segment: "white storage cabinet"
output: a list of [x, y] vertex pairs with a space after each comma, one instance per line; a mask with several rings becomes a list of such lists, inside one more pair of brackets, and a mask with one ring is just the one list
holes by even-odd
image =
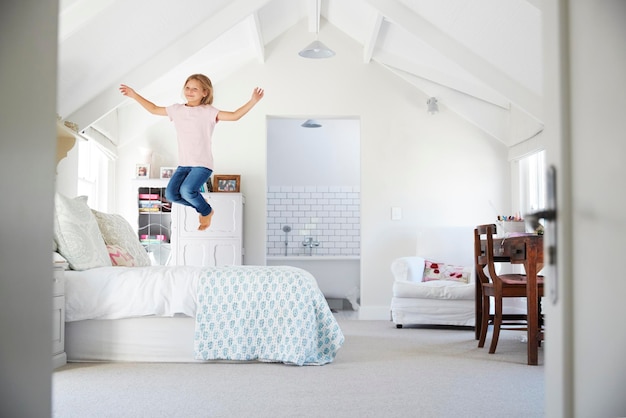
[[199, 215], [193, 208], [176, 204], [172, 205], [172, 233], [171, 237], [172, 253], [172, 264], [194, 266], [214, 266], [237, 265], [243, 264], [244, 251], [243, 246], [243, 212], [245, 201], [244, 196], [240, 193], [214, 192], [216, 193], [202, 193], [215, 211], [210, 227], [202, 231], [198, 231], [199, 221]]
[[53, 367], [57, 368], [66, 364], [67, 360], [64, 346], [65, 340], [65, 298], [64, 293], [65, 289], [64, 282], [64, 272], [67, 266], [67, 263], [54, 263], [53, 268], [53, 300], [52, 323], [52, 351]]

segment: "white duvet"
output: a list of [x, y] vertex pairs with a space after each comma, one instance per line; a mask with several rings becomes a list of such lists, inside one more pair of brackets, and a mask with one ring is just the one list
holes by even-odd
[[323, 365], [333, 361], [337, 352], [344, 343], [344, 336], [313, 276], [304, 270], [286, 266], [246, 266], [200, 267], [173, 266], [119, 267], [96, 268], [84, 271], [68, 271], [66, 275], [66, 322], [94, 319], [116, 319], [144, 316], [171, 316], [182, 314], [195, 318], [194, 353], [196, 360], [223, 360], [280, 362], [298, 365]]
[[74, 271], [70, 270], [65, 272], [66, 322], [93, 319], [116, 319], [149, 315], [170, 316], [181, 314], [193, 317], [196, 313], [198, 281], [204, 269], [200, 267], [169, 266], [126, 267], [115, 266], [96, 268], [83, 271]]

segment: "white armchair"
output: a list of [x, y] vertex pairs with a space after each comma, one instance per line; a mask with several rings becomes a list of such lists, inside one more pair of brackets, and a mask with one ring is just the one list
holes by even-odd
[[[416, 255], [397, 258], [391, 263], [391, 269], [394, 279], [391, 306], [391, 318], [399, 329], [404, 325], [442, 325], [475, 327], [475, 294], [474, 227], [446, 227], [420, 227], [417, 232]], [[525, 313], [525, 304], [511, 300], [504, 308], [507, 313]], [[433, 275], [431, 261], [437, 262], [443, 265], [438, 275]], [[450, 276], [451, 272], [458, 277]]]
[[450, 325], [475, 327], [475, 287], [472, 274], [470, 283], [443, 280], [423, 281], [425, 258], [415, 256], [398, 258], [392, 264], [391, 268], [394, 275], [393, 295], [391, 307], [392, 320], [399, 329], [404, 325], [415, 324]]

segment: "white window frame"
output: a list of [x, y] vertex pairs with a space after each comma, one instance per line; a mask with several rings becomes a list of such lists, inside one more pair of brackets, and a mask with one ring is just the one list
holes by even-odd
[[78, 170], [77, 195], [84, 195], [88, 197], [88, 205], [93, 209], [105, 212], [108, 210], [109, 172], [110, 160], [98, 145], [93, 141], [78, 141]]
[[518, 160], [519, 201], [519, 207], [523, 214], [534, 212], [545, 208], [546, 202], [546, 173], [545, 150], [539, 150], [523, 157]]

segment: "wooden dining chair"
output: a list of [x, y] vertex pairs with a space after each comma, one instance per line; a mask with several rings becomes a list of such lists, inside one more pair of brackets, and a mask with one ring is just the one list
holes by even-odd
[[[489, 353], [495, 353], [501, 329], [527, 330], [526, 326], [527, 322], [526, 315], [507, 317], [503, 314], [503, 298], [526, 297], [526, 287], [527, 283], [525, 274], [497, 274], [494, 256], [494, 236], [496, 229], [496, 224], [487, 224], [485, 225], [478, 225], [474, 231], [476, 274], [476, 280], [480, 281], [481, 286], [482, 304], [481, 326], [478, 347], [483, 347], [486, 339], [487, 329], [491, 319], [490, 310], [490, 300], [493, 296], [495, 304], [494, 309], [492, 338]], [[537, 276], [539, 298], [543, 297], [543, 277]]]

